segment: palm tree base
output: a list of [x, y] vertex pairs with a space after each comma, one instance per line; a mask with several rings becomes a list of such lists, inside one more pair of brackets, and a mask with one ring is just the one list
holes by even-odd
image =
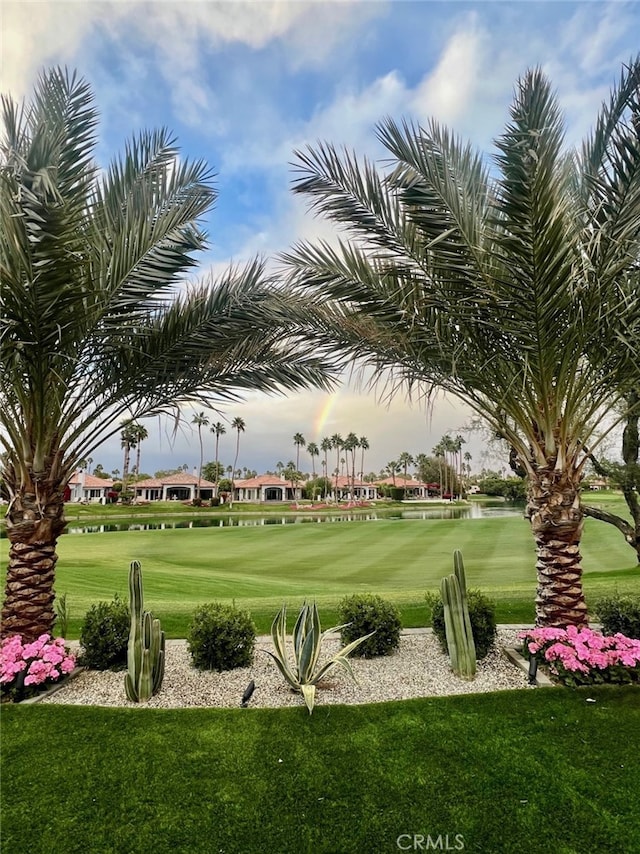
[[55, 567], [57, 557], [54, 544], [32, 543], [28, 544], [16, 542], [11, 545], [2, 617], [1, 637], [20, 633], [24, 641], [33, 641], [42, 634], [52, 632], [56, 617], [53, 606], [55, 595], [54, 591]]

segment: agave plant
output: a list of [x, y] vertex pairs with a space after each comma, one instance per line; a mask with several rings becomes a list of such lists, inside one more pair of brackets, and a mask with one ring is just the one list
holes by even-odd
[[286, 605], [278, 612], [272, 624], [271, 632], [275, 653], [263, 650], [273, 658], [283, 676], [294, 691], [301, 693], [311, 715], [315, 702], [316, 687], [319, 680], [337, 665], [342, 666], [352, 680], [356, 682], [348, 657], [359, 645], [372, 636], [373, 632], [359, 638], [341, 649], [323, 664], [318, 666], [322, 641], [326, 634], [338, 631], [345, 626], [338, 626], [322, 631], [316, 602], [310, 605], [304, 603], [297, 618], [293, 632], [293, 642], [294, 664], [290, 664], [286, 648]]

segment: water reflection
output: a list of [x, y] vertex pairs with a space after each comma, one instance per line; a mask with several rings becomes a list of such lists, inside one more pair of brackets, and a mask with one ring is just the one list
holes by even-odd
[[200, 528], [245, 527], [256, 527], [270, 525], [323, 524], [401, 519], [408, 520], [474, 519], [489, 518], [500, 516], [523, 516], [523, 507], [504, 503], [492, 504], [473, 503], [467, 506], [443, 506], [389, 511], [379, 510], [355, 514], [316, 515], [312, 514], [282, 515], [229, 515], [189, 519], [141, 522], [110, 522], [81, 525], [70, 523], [64, 533], [79, 534]]

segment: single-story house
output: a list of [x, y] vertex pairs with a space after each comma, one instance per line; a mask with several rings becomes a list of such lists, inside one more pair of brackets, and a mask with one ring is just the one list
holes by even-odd
[[407, 498], [414, 498], [427, 499], [435, 496], [439, 496], [440, 490], [439, 484], [435, 483], [425, 483], [408, 477], [405, 479], [404, 475], [396, 475], [395, 480], [391, 476], [377, 481], [377, 485], [381, 486], [384, 485], [404, 489]]
[[113, 489], [113, 479], [107, 479], [99, 478], [84, 471], [77, 471], [69, 478], [65, 500], [73, 502], [90, 502], [94, 503], [99, 502], [106, 503], [108, 495]]
[[[151, 478], [134, 483], [128, 484], [128, 489], [134, 492], [135, 500], [146, 501], [167, 500], [192, 501], [196, 498], [198, 487], [198, 478], [196, 474], [189, 474], [185, 472], [180, 472], [160, 478]], [[215, 484], [201, 477], [200, 482], [200, 497], [204, 500], [209, 500], [214, 496]]]
[[[234, 481], [234, 501], [242, 502], [297, 501], [302, 499], [305, 482], [293, 482], [280, 475], [264, 474], [250, 479], [238, 480]], [[378, 494], [374, 484], [364, 483], [356, 479], [354, 487], [354, 496], [351, 495], [352, 487], [351, 478], [344, 476], [338, 476], [337, 483], [337, 500], [369, 500], [377, 498]], [[331, 485], [330, 498], [336, 501], [336, 479], [333, 477], [329, 479]], [[326, 496], [314, 496], [320, 498]]]
[[304, 486], [302, 482], [291, 482], [281, 475], [264, 474], [253, 478], [234, 480], [234, 501], [257, 502], [282, 501], [296, 501], [302, 498]]
[[338, 475], [337, 480], [337, 496], [336, 493], [336, 476], [327, 477], [331, 485], [331, 497], [335, 500], [350, 500], [357, 501], [377, 499], [379, 496], [376, 484], [363, 482], [357, 476], [353, 484], [350, 476]]

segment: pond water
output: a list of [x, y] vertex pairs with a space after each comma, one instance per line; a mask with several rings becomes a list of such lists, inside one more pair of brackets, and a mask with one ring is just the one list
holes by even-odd
[[266, 515], [246, 515], [242, 514], [142, 522], [109, 522], [90, 524], [77, 524], [71, 521], [64, 532], [70, 534], [87, 534], [117, 532], [220, 527], [254, 527], [270, 525], [313, 524], [329, 524], [339, 522], [367, 522], [398, 519], [414, 520], [467, 519], [491, 518], [498, 516], [523, 516], [523, 506], [499, 502], [489, 503], [473, 503], [467, 506], [439, 506], [431, 508], [424, 507], [389, 511], [379, 510], [356, 513], [325, 515], [304, 513], [281, 515], [274, 513]]

